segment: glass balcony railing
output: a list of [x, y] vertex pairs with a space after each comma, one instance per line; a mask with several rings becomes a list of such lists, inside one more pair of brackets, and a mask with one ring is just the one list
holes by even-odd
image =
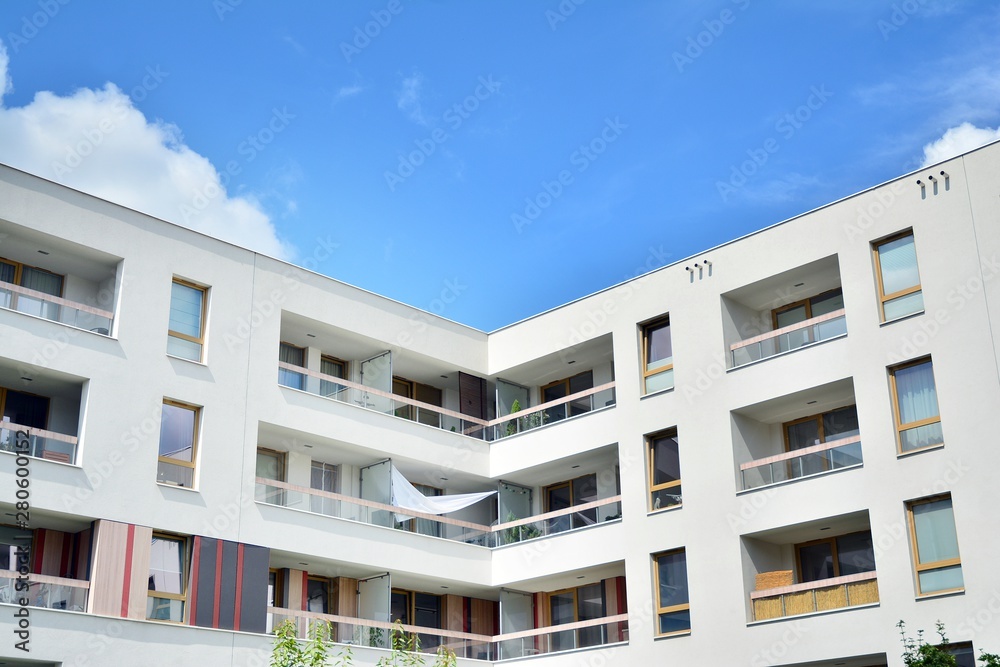
[[72, 464], [75, 464], [75, 459], [78, 437], [29, 427], [9, 422], [0, 422], [0, 451], [3, 451]]
[[[479, 439], [495, 440], [615, 405], [615, 382], [611, 382], [492, 420], [480, 419], [444, 408], [287, 363], [279, 362], [278, 381], [281, 386], [306, 392], [326, 398], [391, 415]], [[610, 399], [605, 399], [604, 405], [598, 405], [595, 396], [602, 392], [610, 392]]]
[[330, 624], [332, 638], [337, 642], [377, 648], [389, 648], [393, 631], [401, 630], [420, 639], [420, 652], [435, 653], [441, 647], [448, 648], [460, 657], [491, 661], [511, 659], [628, 642], [628, 614], [618, 615], [491, 636], [471, 633], [409, 625], [395, 625], [387, 622], [273, 607], [268, 607], [269, 628], [276, 628], [287, 620], [292, 620], [299, 638], [306, 638], [310, 624], [324, 621]]
[[740, 341], [730, 346], [731, 360], [732, 367], [736, 367], [844, 335], [847, 334], [845, 309], [840, 309], [823, 315]]
[[750, 596], [752, 603], [754, 621], [763, 621], [784, 617], [839, 609], [854, 606], [874, 604], [879, 603], [879, 595], [876, 572], [872, 571], [781, 587], [751, 592]]
[[852, 436], [744, 463], [740, 465], [742, 484], [742, 489], [747, 490], [791, 480], [862, 465], [862, 448], [860, 436]]
[[0, 282], [0, 307], [58, 322], [74, 327], [91, 331], [106, 336], [110, 334], [114, 317], [112, 312], [6, 282]]
[[76, 611], [86, 611], [87, 599], [90, 585], [89, 581], [78, 580], [35, 574], [27, 575], [28, 581], [20, 580], [17, 571], [0, 570], [0, 603], [17, 604], [21, 598], [26, 598], [30, 607]]
[[[615, 496], [535, 516], [492, 525], [479, 524], [416, 511], [392, 505], [257, 477], [255, 499], [259, 503], [295, 509], [337, 518], [410, 531], [434, 537], [492, 548], [621, 520], [621, 496]], [[603, 510], [604, 520], [598, 521], [598, 510]]]

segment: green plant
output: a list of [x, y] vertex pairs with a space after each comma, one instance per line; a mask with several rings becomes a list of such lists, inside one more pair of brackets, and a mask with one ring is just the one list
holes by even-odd
[[[409, 633], [403, 628], [402, 622], [397, 620], [390, 631], [391, 652], [389, 656], [384, 656], [377, 661], [376, 667], [420, 667], [425, 665], [425, 659], [420, 653], [420, 641], [418, 635]], [[453, 651], [443, 646], [439, 646], [436, 653], [436, 659], [432, 667], [457, 667], [457, 658]]]
[[[517, 431], [517, 425], [518, 419], [514, 418], [507, 422], [506, 431], [507, 436], [514, 435]], [[519, 399], [515, 399], [511, 405], [510, 412], [511, 415], [521, 411], [522, 408], [520, 404]]]
[[[308, 640], [304, 647], [298, 642], [295, 622], [286, 618], [276, 629], [270, 664], [271, 667], [324, 667], [328, 664], [331, 632], [330, 623], [318, 619], [309, 624]], [[350, 646], [345, 646], [334, 658], [334, 666], [339, 667], [350, 667], [354, 661]]]
[[[940, 640], [938, 644], [930, 644], [924, 639], [923, 630], [918, 630], [916, 638], [908, 636], [905, 629], [905, 623], [901, 620], [896, 626], [899, 630], [904, 649], [902, 656], [904, 663], [907, 667], [957, 667], [957, 660], [947, 649], [949, 643], [943, 623], [939, 621], [934, 625]], [[1000, 656], [982, 651], [978, 660], [986, 667], [1000, 667]]]
[[[503, 544], [509, 544], [525, 540], [533, 539], [541, 536], [541, 532], [535, 524], [527, 524], [508, 528], [503, 530]], [[519, 519], [513, 512], [508, 512], [504, 522], [511, 522]]]

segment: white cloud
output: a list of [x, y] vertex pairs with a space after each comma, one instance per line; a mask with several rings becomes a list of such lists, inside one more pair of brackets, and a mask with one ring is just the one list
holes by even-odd
[[342, 99], [352, 97], [358, 94], [363, 91], [363, 87], [360, 85], [353, 85], [351, 86], [344, 86], [339, 89], [337, 93], [337, 98]]
[[1000, 126], [994, 129], [977, 127], [967, 122], [958, 126], [950, 128], [938, 139], [923, 146], [924, 155], [921, 168], [952, 158], [991, 142], [1000, 140]]
[[[22, 107], [6, 107], [0, 97], [0, 162], [166, 220], [283, 259], [293, 258], [294, 247], [280, 239], [270, 218], [253, 196], [233, 196], [227, 193], [222, 176], [209, 160], [185, 145], [178, 127], [145, 117], [129, 97], [111, 82], [100, 89], [83, 88], [63, 97], [47, 91], [36, 92], [34, 99]], [[137, 88], [147, 94], [170, 75], [150, 68], [149, 89]], [[8, 54], [0, 41], [0, 81], [7, 81]]]
[[423, 77], [418, 72], [406, 78], [402, 82], [401, 87], [397, 94], [397, 105], [399, 109], [407, 113], [412, 120], [422, 125], [427, 125], [427, 121], [423, 114], [421, 99], [421, 90], [423, 82]]
[[8, 72], [9, 62], [9, 58], [5, 48], [2, 42], [0, 42], [0, 104], [2, 104], [2, 97], [7, 93], [12, 91], [12, 82]]

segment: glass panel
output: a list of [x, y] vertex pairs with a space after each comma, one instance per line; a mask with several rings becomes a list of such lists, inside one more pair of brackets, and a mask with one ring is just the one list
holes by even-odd
[[691, 630], [690, 613], [689, 609], [680, 611], [662, 614], [659, 615], [659, 630], [660, 634], [664, 634]]
[[887, 301], [883, 304], [885, 321], [892, 320], [924, 310], [922, 291], [918, 291], [913, 293]]
[[200, 361], [202, 353], [202, 345], [194, 342], [168, 335], [167, 350], [167, 354], [173, 356], [194, 361]]
[[964, 582], [960, 565], [956, 565], [939, 569], [925, 571], [918, 573], [919, 586], [921, 594], [927, 594], [947, 590], [963, 588]]
[[810, 304], [811, 316], [814, 318], [844, 308], [843, 293], [839, 291], [811, 299]]
[[958, 547], [951, 498], [913, 505], [912, 510], [918, 553], [918, 563], [925, 564], [959, 557]]
[[818, 544], [800, 547], [799, 552], [801, 570], [800, 575], [801, 582], [809, 582], [834, 577], [834, 571], [832, 549], [832, 545], [825, 542]]
[[328, 600], [328, 581], [309, 578], [307, 584], [307, 610], [311, 612], [322, 613], [329, 613]]
[[[391, 353], [388, 351], [366, 360], [361, 363], [361, 384], [388, 393], [392, 393], [392, 374]], [[381, 396], [365, 393], [360, 400], [361, 406], [387, 413], [392, 410], [392, 400]]]
[[[313, 461], [311, 467], [311, 475], [310, 486], [314, 489], [335, 493], [337, 486], [337, 481], [339, 470], [338, 466], [317, 461]], [[311, 511], [331, 516], [338, 516], [337, 506], [339, 501], [333, 499], [310, 495]]]
[[[779, 347], [779, 351], [785, 351], [798, 348], [810, 341], [808, 327], [780, 335], [777, 340]], [[781, 328], [805, 321], [807, 313], [805, 304], [792, 308], [776, 314], [777, 328]]]
[[184, 616], [184, 601], [180, 600], [164, 598], [151, 597], [147, 598], [146, 618], [152, 620], [172, 621], [178, 623], [183, 622]]
[[193, 452], [196, 411], [192, 409], [164, 403], [162, 407], [159, 448], [159, 456], [188, 462], [192, 461]]
[[682, 504], [682, 487], [679, 485], [670, 488], [652, 492], [652, 506], [654, 511], [660, 509]]
[[201, 333], [204, 291], [175, 282], [171, 286], [171, 300], [169, 318], [169, 330], [196, 338], [201, 338]]
[[838, 537], [836, 541], [838, 554], [839, 575], [844, 576], [857, 573], [875, 571], [875, 567], [872, 537], [870, 532], [863, 532]]
[[[500, 595], [500, 633], [503, 634], [529, 630], [533, 628], [533, 600], [530, 594], [513, 591], [501, 590]], [[525, 653], [526, 648], [533, 650], [534, 638], [527, 640], [522, 639], [508, 640], [500, 643], [500, 657], [504, 659], [522, 657]], [[525, 641], [531, 641], [530, 647], [525, 645]]]
[[654, 438], [651, 445], [653, 453], [653, 486], [680, 480], [679, 459], [679, 444], [676, 435], [667, 435]]
[[194, 469], [190, 467], [172, 464], [164, 461], [157, 461], [157, 482], [191, 488], [193, 487]]
[[658, 391], [674, 387], [674, 369], [667, 370], [645, 378], [645, 393], [649, 394]]
[[277, 481], [283, 481], [283, 458], [280, 453], [267, 451], [258, 450], [256, 456], [256, 476]]
[[148, 590], [180, 595], [184, 593], [183, 570], [184, 544], [181, 540], [153, 536], [150, 550]]
[[657, 565], [659, 588], [658, 597], [660, 608], [689, 603], [687, 576], [686, 577], [686, 556], [684, 552], [675, 552], [661, 555], [657, 557]]
[[[360, 486], [360, 498], [384, 504], [391, 504], [391, 462], [387, 460], [382, 462], [365, 467], [361, 469]], [[377, 525], [392, 527], [395, 522], [393, 513], [385, 510], [371, 510], [366, 507], [366, 511], [370, 512], [368, 522]]]
[[[551, 512], [572, 507], [571, 487], [568, 483], [554, 487], [550, 487], [546, 490], [547, 498], [547, 511]], [[568, 530], [571, 526], [571, 515], [565, 515], [553, 518], [547, 520], [547, 532], [551, 534]]]
[[[320, 372], [324, 374], [344, 379], [346, 379], [346, 371], [344, 363], [324, 356], [321, 360], [321, 365]], [[320, 395], [330, 398], [339, 397], [341, 393], [346, 391], [347, 387], [338, 383], [325, 380], [320, 380]]]
[[[279, 361], [296, 366], [305, 367], [305, 349], [282, 343], [279, 345]], [[301, 390], [304, 389], [306, 375], [285, 369], [279, 369], [279, 385]]]
[[0, 282], [3, 282], [13, 284], [15, 279], [16, 271], [16, 265], [0, 260]]
[[941, 648], [956, 659], [957, 667], [976, 667], [975, 653], [972, 644], [959, 644], [955, 645], [943, 646]]
[[860, 434], [856, 406], [852, 405], [829, 412], [823, 415], [822, 419], [823, 423], [824, 439], [827, 442], [839, 439], [856, 436]]
[[[789, 424], [786, 428], [789, 451], [792, 451], [815, 445], [820, 443], [818, 418], [793, 424]], [[794, 478], [806, 475], [816, 474], [826, 469], [825, 456], [812, 454], [788, 461], [789, 477]]]
[[914, 241], [912, 234], [877, 246], [884, 294], [888, 295], [907, 288], [919, 285], [919, 277], [916, 260]]
[[[577, 590], [577, 621], [590, 620], [605, 617], [603, 584], [594, 584], [581, 587]], [[603, 644], [604, 625], [578, 629], [578, 646], [582, 647], [599, 645]]]
[[[441, 628], [441, 598], [436, 595], [421, 593], [413, 593], [414, 607], [414, 619], [413, 624], [420, 627], [435, 628]], [[418, 635], [422, 649], [434, 649], [441, 643], [441, 638], [437, 635], [422, 633]]]
[[903, 452], [939, 444], [943, 442], [943, 436], [942, 427], [940, 421], [915, 428], [903, 430], [900, 434], [901, 446]]
[[897, 398], [901, 425], [939, 415], [931, 361], [923, 363], [895, 370], [894, 374], [896, 385]]
[[[591, 370], [569, 378], [569, 394], [573, 394], [593, 388], [593, 374]], [[592, 395], [575, 400], [568, 405], [570, 416], [574, 416], [588, 412], [592, 409]]]
[[[551, 625], [557, 625], [575, 622], [575, 603], [573, 591], [562, 593], [557, 593], [550, 596]], [[553, 652], [575, 648], [575, 633], [571, 631], [552, 633], [550, 636]]]
[[670, 324], [666, 322], [646, 328], [646, 370], [650, 371], [672, 363], [672, 347], [670, 333]]
[[47, 429], [47, 416], [50, 400], [46, 397], [23, 393], [18, 391], [7, 389], [4, 403], [3, 420], [12, 422], [18, 425], [41, 429]]
[[[595, 474], [578, 478], [572, 481], [572, 503], [574, 506], [592, 502], [598, 500], [597, 478]], [[593, 508], [572, 515], [572, 527], [577, 528], [590, 525], [594, 525], [597, 521], [597, 508]]]

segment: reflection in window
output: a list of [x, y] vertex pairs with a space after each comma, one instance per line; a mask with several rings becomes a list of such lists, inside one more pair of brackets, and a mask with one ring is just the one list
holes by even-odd
[[882, 321], [888, 321], [921, 311], [924, 307], [915, 250], [913, 232], [906, 232], [874, 244], [874, 255], [878, 281], [881, 315]]

